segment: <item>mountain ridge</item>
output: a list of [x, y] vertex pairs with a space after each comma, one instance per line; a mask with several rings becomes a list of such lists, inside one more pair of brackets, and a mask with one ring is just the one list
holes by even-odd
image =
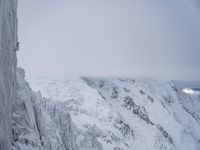
[[[135, 148], [136, 149], [198, 149], [199, 145], [199, 113], [198, 108], [194, 109], [198, 112], [192, 111], [196, 103], [174, 85], [173, 81], [166, 81], [148, 80], [124, 78], [82, 78], [75, 80], [59, 81], [43, 80], [29, 81], [34, 90], [41, 90], [42, 94], [48, 99], [50, 99], [56, 103], [58, 102], [63, 109], [69, 111], [73, 122], [82, 130], [95, 130], [98, 141], [102, 144], [104, 149], [121, 149], [126, 150]], [[188, 145], [183, 144], [187, 141], [189, 141]], [[146, 131], [149, 135], [145, 135]], [[146, 139], [142, 142], [140, 141]]]

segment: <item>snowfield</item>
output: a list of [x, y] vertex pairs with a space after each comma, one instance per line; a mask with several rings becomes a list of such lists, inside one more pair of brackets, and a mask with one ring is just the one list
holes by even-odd
[[191, 149], [196, 150], [200, 149], [200, 106], [200, 100], [192, 98], [175, 87], [172, 81], [162, 81], [142, 79], [108, 78], [84, 78], [61, 81], [38, 78], [29, 80], [31, 86], [35, 91], [40, 90], [43, 96], [46, 104], [51, 103], [55, 105], [64, 112], [69, 112], [73, 122], [80, 131], [89, 133], [95, 137], [105, 150], [129, 150], [136, 149], [140, 150], [159, 149], [177, 149], [186, 150]]

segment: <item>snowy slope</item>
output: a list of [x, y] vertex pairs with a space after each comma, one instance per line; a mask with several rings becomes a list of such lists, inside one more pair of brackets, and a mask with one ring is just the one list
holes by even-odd
[[167, 149], [196, 150], [200, 149], [200, 111], [199, 107], [200, 102], [188, 96], [177, 89], [171, 81], [162, 81], [141, 79], [107, 78], [87, 78], [62, 81], [45, 79], [39, 78], [41, 79], [33, 79], [29, 80], [31, 87], [35, 90], [41, 90], [43, 96], [47, 98], [45, 101], [48, 105], [49, 100], [50, 101], [58, 106], [57, 107], [65, 112], [70, 112], [71, 117], [78, 129], [91, 134], [100, 142], [105, 150], [125, 150], [140, 149], [144, 150], [151, 149]]

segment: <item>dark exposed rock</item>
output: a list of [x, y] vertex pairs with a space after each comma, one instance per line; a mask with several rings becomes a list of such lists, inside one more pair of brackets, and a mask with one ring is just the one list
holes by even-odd
[[130, 93], [131, 91], [131, 90], [125, 87], [123, 89], [126, 93]]
[[167, 101], [168, 104], [173, 103], [174, 103], [174, 100], [171, 95], [163, 96], [165, 95], [162, 96], [166, 103]]
[[102, 87], [104, 86], [105, 83], [102, 79], [99, 83], [99, 87], [103, 88]]
[[104, 95], [100, 92], [98, 92], [101, 97], [105, 100], [107, 100]]
[[148, 121], [150, 121], [147, 113], [145, 109], [146, 108], [142, 106], [141, 108], [140, 106], [139, 113], [139, 117], [144, 120], [148, 123], [150, 122]]
[[145, 107], [137, 105], [135, 103], [131, 97], [128, 96], [124, 98], [124, 102], [125, 104], [123, 106], [130, 110], [132, 110], [132, 112], [136, 115], [137, 115], [142, 119], [148, 123], [150, 123], [150, 121], [147, 113], [145, 109]]
[[115, 147], [114, 150], [123, 150], [121, 148], [117, 147]]
[[169, 82], [170, 85], [173, 90], [173, 91], [178, 92], [179, 92], [179, 91], [176, 86], [175, 86], [173, 82]]
[[20, 46], [18, 41], [16, 45], [15, 51], [18, 51]]
[[158, 125], [156, 125], [156, 127], [162, 134], [166, 139], [168, 139], [171, 144], [173, 144], [174, 143], [172, 137], [166, 132], [162, 126]]
[[127, 124], [123, 122], [125, 121], [120, 120], [116, 120], [116, 122], [114, 126], [122, 133], [125, 137], [128, 136], [134, 137], [134, 130], [130, 128], [131, 127]]
[[146, 95], [146, 93], [142, 90], [138, 91], [143, 95]]
[[117, 87], [113, 87], [112, 90], [112, 96], [111, 97], [115, 99], [118, 98], [119, 93], [119, 89]]
[[135, 106], [136, 108], [136, 105], [132, 98], [128, 96], [126, 97], [125, 97], [123, 101], [124, 101], [125, 105], [124, 106], [129, 109], [129, 110], [134, 108]]
[[132, 112], [137, 115], [139, 115], [140, 106], [139, 105], [135, 105], [133, 108]]
[[151, 96], [149, 96], [148, 94], [148, 98], [153, 104], [154, 100]]

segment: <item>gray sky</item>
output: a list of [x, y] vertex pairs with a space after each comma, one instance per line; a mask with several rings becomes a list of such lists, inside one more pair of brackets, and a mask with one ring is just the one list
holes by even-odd
[[26, 69], [26, 73], [28, 77], [37, 77], [44, 76], [58, 78], [64, 78], [82, 75], [99, 76], [143, 76], [164, 77], [178, 79], [200, 80], [200, 2], [197, 0], [105, 0], [19, 0], [18, 14], [20, 50], [18, 53], [18, 61], [19, 65]]

